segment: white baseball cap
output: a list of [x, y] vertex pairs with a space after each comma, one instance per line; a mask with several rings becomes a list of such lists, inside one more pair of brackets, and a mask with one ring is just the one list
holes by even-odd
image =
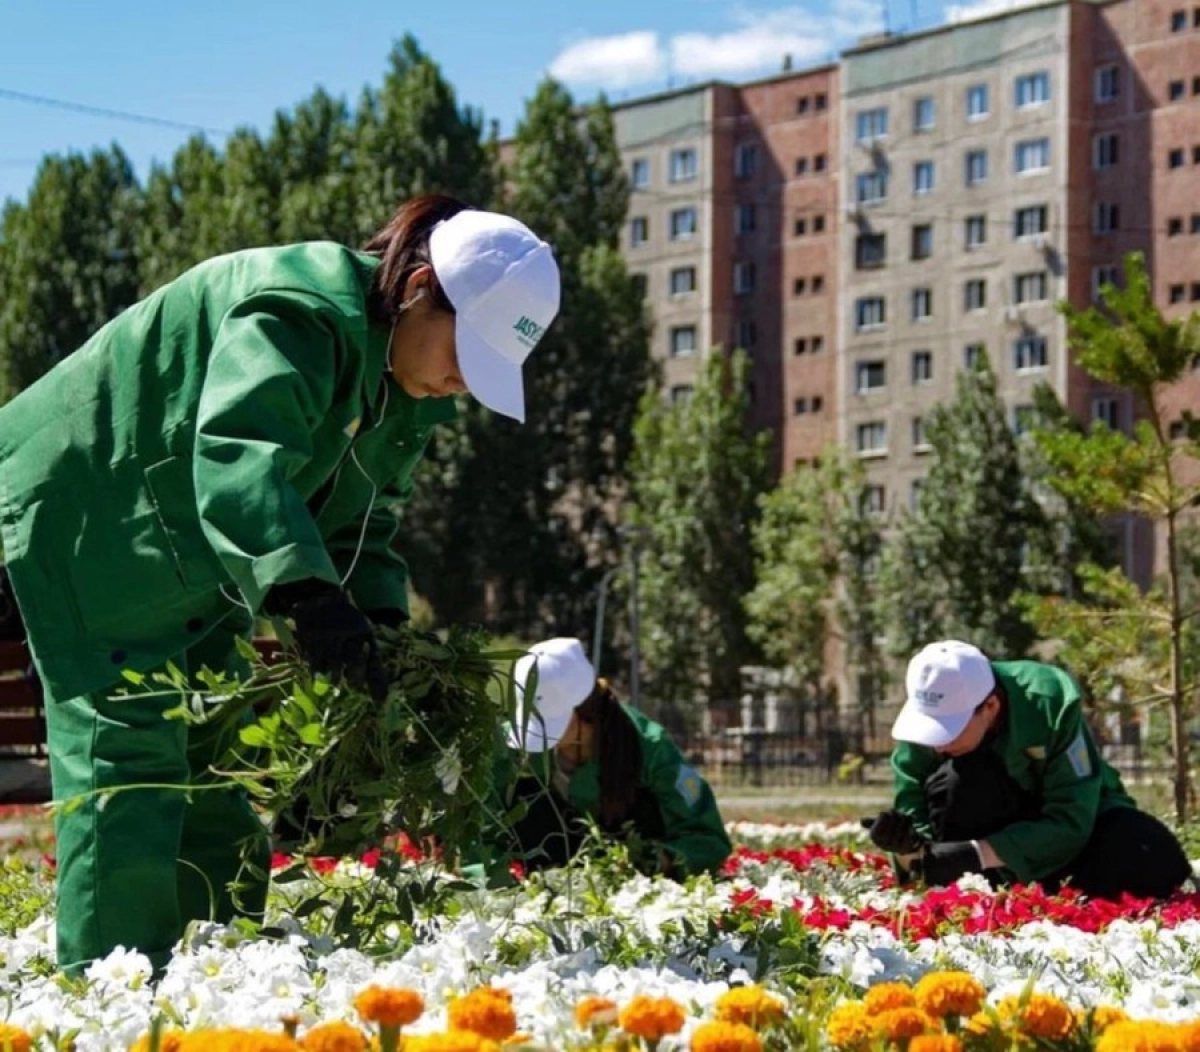
[[986, 656], [976, 646], [956, 640], [947, 640], [928, 644], [911, 659], [906, 672], [906, 700], [892, 728], [892, 737], [896, 740], [937, 748], [948, 744], [963, 732], [975, 711], [997, 686], [995, 674]]
[[470, 393], [489, 409], [524, 423], [525, 409], [522, 365], [558, 312], [560, 303], [560, 275], [550, 247], [516, 219], [488, 211], [466, 210], [438, 223], [429, 236], [431, 267], [456, 312], [456, 343], [459, 366]]
[[[542, 752], [556, 746], [566, 731], [575, 708], [589, 697], [596, 685], [596, 673], [577, 638], [554, 638], [534, 645], [514, 666], [517, 700], [515, 724], [509, 728], [508, 739], [510, 746], [528, 753]], [[527, 687], [535, 666], [537, 674], [534, 698], [528, 695]]]

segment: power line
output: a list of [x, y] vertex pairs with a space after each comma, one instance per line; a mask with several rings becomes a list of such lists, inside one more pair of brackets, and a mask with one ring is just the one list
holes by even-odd
[[224, 136], [233, 134], [228, 130], [97, 106], [28, 93], [11, 89], [0, 88], [0, 98], [18, 102], [113, 119], [179, 130]]

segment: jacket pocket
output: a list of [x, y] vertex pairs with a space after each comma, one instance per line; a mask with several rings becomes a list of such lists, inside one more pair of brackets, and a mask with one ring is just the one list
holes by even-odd
[[173, 561], [181, 584], [192, 591], [214, 588], [222, 580], [220, 563], [204, 535], [199, 516], [193, 480], [191, 458], [174, 456], [148, 466], [144, 471], [145, 486], [160, 526], [165, 546]]

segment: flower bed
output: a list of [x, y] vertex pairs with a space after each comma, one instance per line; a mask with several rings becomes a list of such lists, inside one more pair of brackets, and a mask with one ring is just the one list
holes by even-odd
[[354, 861], [298, 863], [280, 857], [267, 936], [244, 927], [197, 926], [157, 985], [141, 955], [119, 952], [92, 966], [85, 981], [67, 982], [52, 967], [51, 867], [13, 858], [0, 871], [0, 1010], [12, 1031], [0, 1031], [0, 1048], [35, 1048], [128, 1049], [308, 1048], [339, 1052], [402, 1039], [405, 1050], [496, 1047], [499, 1042], [535, 1048], [694, 1048], [712, 1052], [777, 1048], [948, 1049], [1051, 1048], [1200, 1049], [1200, 970], [1200, 896], [1182, 893], [1167, 903], [1098, 904], [1021, 888], [996, 896], [974, 879], [924, 895], [896, 887], [886, 861], [864, 852], [857, 830], [737, 828], [733, 834], [743, 845], [720, 879], [696, 878], [684, 885], [639, 876], [619, 853], [574, 871], [540, 875], [495, 892], [458, 882], [408, 843]]

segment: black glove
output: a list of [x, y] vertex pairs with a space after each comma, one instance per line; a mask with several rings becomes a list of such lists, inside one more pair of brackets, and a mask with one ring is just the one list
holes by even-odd
[[4, 567], [0, 565], [0, 640], [9, 641], [22, 641], [27, 637], [23, 621], [7, 571]]
[[314, 672], [322, 673], [336, 679], [343, 678], [354, 687], [365, 690], [377, 701], [382, 702], [388, 694], [389, 678], [380, 658], [374, 628], [366, 616], [352, 605], [345, 593], [337, 586], [318, 580], [311, 579], [275, 587], [264, 604], [266, 611], [290, 618], [294, 622], [296, 642], [302, 656]]
[[944, 886], [952, 884], [966, 874], [983, 872], [983, 867], [978, 849], [972, 841], [952, 841], [932, 844], [925, 849], [920, 860], [912, 866], [914, 873], [922, 876], [927, 884], [934, 886]]
[[862, 827], [867, 829], [873, 843], [883, 851], [898, 854], [910, 854], [921, 850], [926, 842], [916, 830], [911, 816], [894, 809], [882, 812], [873, 818], [865, 818], [861, 820]]

